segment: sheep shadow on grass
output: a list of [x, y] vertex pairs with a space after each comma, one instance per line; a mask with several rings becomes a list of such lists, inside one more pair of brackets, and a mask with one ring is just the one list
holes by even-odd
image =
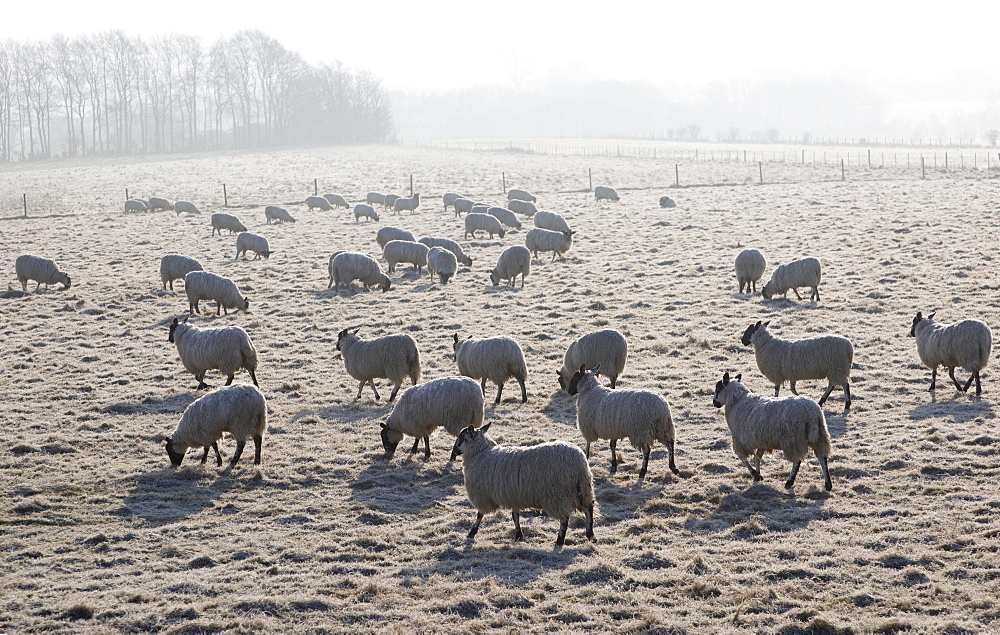
[[[818, 475], [820, 468], [808, 469], [805, 463], [793, 490], [786, 490], [780, 486], [775, 487], [766, 481], [778, 479], [779, 475], [764, 468], [765, 482], [751, 484], [741, 491], [732, 491], [721, 497], [715, 509], [705, 517], [699, 518], [690, 515], [684, 523], [687, 529], [693, 532], [711, 534], [728, 532], [735, 538], [749, 540], [770, 532], [785, 532], [806, 527], [811, 523], [822, 518], [823, 505], [832, 494], [824, 491]], [[780, 478], [784, 479], [787, 474], [782, 471]]]
[[101, 412], [109, 414], [126, 415], [173, 414], [181, 414], [191, 403], [204, 394], [204, 392], [197, 393], [192, 391], [172, 395], [162, 398], [157, 398], [150, 396], [145, 397], [137, 402], [120, 402], [102, 408]]
[[[135, 482], [133, 489], [126, 497], [118, 514], [126, 519], [141, 518], [149, 525], [160, 526], [183, 520], [215, 506], [218, 499], [231, 489], [243, 487], [242, 482], [246, 476], [240, 472], [253, 472], [252, 457], [249, 466], [237, 465], [235, 475], [228, 469], [217, 468], [214, 464], [203, 466], [199, 463], [195, 453], [191, 453], [187, 459], [191, 464], [176, 468], [169, 467], [133, 477]], [[168, 460], [164, 452], [163, 459], [166, 464]]]
[[374, 513], [382, 513], [392, 516], [416, 514], [434, 507], [438, 502], [451, 496], [464, 481], [460, 461], [448, 462], [453, 443], [445, 444], [441, 439], [451, 439], [450, 435], [432, 435], [432, 453], [429, 460], [424, 460], [422, 442], [418, 453], [410, 455], [409, 451], [412, 441], [412, 437], [404, 437], [392, 458], [387, 458], [382, 451], [371, 455], [372, 462], [349, 484], [351, 500], [361, 503]]
[[969, 395], [967, 399], [958, 399], [963, 394], [955, 390], [954, 397], [946, 400], [939, 401], [932, 395], [931, 402], [917, 406], [910, 410], [908, 419], [916, 421], [932, 418], [948, 420], [957, 423], [964, 423], [981, 418], [988, 420], [995, 418], [992, 405], [980, 397]]

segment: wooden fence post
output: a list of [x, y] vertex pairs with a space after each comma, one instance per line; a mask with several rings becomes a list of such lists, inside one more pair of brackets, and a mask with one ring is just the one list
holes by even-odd
[[226, 186], [223, 182], [224, 203], [224, 207], [228, 207], [228, 196]]
[[925, 163], [924, 158], [925, 157], [921, 156], [921, 168], [922, 174], [921, 178], [925, 180]]
[[678, 164], [675, 164], [675, 186], [679, 187], [679, 169]]
[[410, 178], [410, 198], [414, 197], [413, 196], [413, 176], [411, 173]]
[[507, 193], [506, 183], [505, 178], [505, 172], [502, 172], [502, 182], [503, 192], [505, 196]]
[[846, 181], [845, 168], [844, 163], [844, 159], [841, 159], [842, 177], [842, 181]]
[[26, 193], [23, 193], [23, 202], [24, 218], [27, 218], [27, 208], [26, 197]]
[[759, 180], [760, 184], [763, 184], [762, 167], [762, 162], [759, 162]]
[[126, 197], [126, 201], [130, 200], [129, 191], [127, 187], [125, 189]]
[[314, 178], [314, 195], [317, 196], [318, 196], [318, 179]]
[[593, 191], [592, 180], [592, 169], [588, 167], [588, 191]]

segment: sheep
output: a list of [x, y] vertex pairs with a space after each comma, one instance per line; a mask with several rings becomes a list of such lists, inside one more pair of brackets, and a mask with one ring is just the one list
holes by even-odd
[[379, 221], [379, 215], [371, 205], [358, 203], [354, 208], [354, 214], [357, 223], [361, 217], [365, 217], [370, 220]]
[[594, 188], [595, 198], [597, 201], [604, 200], [610, 200], [615, 202], [619, 202], [619, 196], [615, 189], [607, 186], [598, 186]]
[[210, 387], [204, 382], [205, 373], [212, 369], [219, 369], [221, 373], [228, 376], [226, 386], [231, 385], [235, 375], [242, 369], [247, 370], [255, 387], [259, 386], [255, 374], [258, 364], [257, 350], [247, 333], [241, 327], [233, 326], [218, 328], [200, 328], [188, 324], [188, 317], [182, 322], [175, 317], [170, 326], [168, 341], [175, 344], [180, 358], [186, 370], [192, 374], [199, 383], [197, 389], [202, 389]]
[[798, 380], [819, 379], [828, 379], [828, 386], [818, 403], [822, 406], [836, 386], [843, 386], [845, 394], [845, 411], [851, 407], [850, 375], [853, 359], [853, 346], [849, 339], [835, 335], [818, 336], [796, 340], [784, 340], [772, 335], [767, 328], [770, 322], [757, 321], [746, 329], [741, 339], [744, 346], [753, 346], [758, 367], [763, 375], [774, 384], [776, 398], [783, 383], [789, 380], [791, 393], [798, 395], [795, 385]]
[[495, 217], [504, 225], [508, 227], [520, 230], [521, 228], [521, 224], [513, 213], [505, 208], [497, 207], [488, 207], [487, 213]]
[[531, 253], [525, 246], [512, 246], [503, 251], [498, 258], [496, 265], [490, 272], [491, 283], [495, 286], [499, 285], [501, 280], [508, 280], [511, 287], [515, 286], [517, 275], [521, 275], [522, 289], [524, 286], [525, 278], [530, 272]]
[[175, 201], [173, 208], [178, 217], [182, 213], [192, 214], [197, 215], [201, 213], [199, 209], [192, 203], [188, 201]]
[[444, 210], [447, 211], [449, 206], [454, 206], [455, 200], [466, 197], [460, 194], [449, 192], [443, 195]]
[[125, 201], [124, 210], [126, 213], [131, 212], [144, 212], [149, 211], [147, 203], [140, 199], [130, 199]]
[[499, 405], [505, 383], [510, 378], [516, 379], [521, 387], [522, 403], [527, 402], [527, 396], [525, 383], [528, 375], [524, 354], [517, 341], [509, 337], [474, 338], [470, 337], [460, 341], [457, 332], [454, 336], [453, 348], [459, 374], [476, 379], [481, 379], [481, 388], [485, 398], [487, 378], [496, 384], [498, 389], [494, 405]]
[[420, 202], [419, 198], [421, 194], [417, 193], [410, 198], [398, 198], [394, 201], [392, 209], [393, 209], [394, 213], [399, 214], [405, 210], [411, 211], [411, 213], [414, 213]]
[[506, 233], [499, 220], [490, 215], [482, 213], [468, 213], [465, 218], [465, 231], [463, 237], [464, 238], [470, 235], [475, 239], [475, 232], [479, 230], [485, 231], [489, 234], [489, 238], [493, 239], [494, 234], [499, 235], [500, 239], [504, 237]]
[[[741, 382], [741, 374], [731, 380], [727, 371], [716, 385], [713, 405], [717, 408], [725, 407], [725, 417], [732, 436], [733, 451], [750, 473], [755, 482], [763, 480], [760, 471], [760, 460], [764, 453], [781, 449], [785, 459], [793, 464], [785, 485], [788, 490], [793, 486], [801, 463], [811, 448], [821, 464], [826, 491], [833, 490], [828, 465], [828, 458], [831, 452], [830, 437], [823, 411], [819, 404], [806, 397], [771, 398], [750, 392]], [[753, 453], [756, 466], [752, 467], [747, 459]]]
[[539, 252], [543, 252], [550, 251], [554, 253], [550, 262], [554, 262], [557, 256], [561, 259], [565, 259], [563, 254], [572, 247], [572, 237], [575, 231], [566, 231], [560, 232], [537, 228], [528, 231], [525, 235], [525, 245], [528, 250], [534, 253], [535, 259], [539, 258]]
[[764, 286], [761, 291], [763, 298], [769, 300], [775, 295], [785, 296], [789, 289], [793, 290], [798, 300], [802, 299], [798, 292], [797, 287], [811, 287], [812, 291], [810, 300], [820, 301], [820, 296], [818, 290], [822, 274], [820, 261], [814, 257], [809, 257], [778, 266], [772, 273], [770, 279]]
[[356, 399], [360, 398], [363, 388], [366, 383], [371, 387], [376, 401], [381, 399], [373, 380], [377, 378], [386, 378], [393, 382], [394, 386], [389, 398], [390, 403], [394, 400], [405, 378], [409, 377], [415, 387], [420, 378], [421, 370], [419, 351], [415, 341], [411, 336], [405, 334], [389, 335], [365, 341], [358, 336], [359, 328], [341, 330], [338, 334], [336, 349], [342, 353], [347, 373], [360, 382]]
[[643, 452], [643, 463], [638, 476], [640, 481], [646, 476], [652, 444], [658, 440], [668, 448], [669, 468], [674, 475], [678, 474], [674, 459], [675, 431], [668, 402], [663, 396], [648, 390], [613, 390], [601, 386], [596, 377], [600, 368], [599, 364], [588, 371], [583, 364], [571, 379], [567, 390], [570, 395], [577, 395], [577, 427], [586, 441], [585, 455], [589, 460], [591, 443], [599, 439], [609, 439], [612, 458], [610, 476], [617, 472], [617, 440], [627, 437], [633, 447]]
[[395, 201], [402, 197], [398, 195], [392, 194], [386, 194], [384, 198], [384, 207], [391, 210], [394, 207]]
[[239, 289], [231, 279], [215, 274], [203, 271], [192, 271], [185, 275], [185, 289], [189, 302], [189, 314], [200, 313], [199, 302], [203, 299], [217, 301], [217, 316], [222, 309], [227, 315], [229, 308], [249, 310], [249, 299], [241, 295]]
[[739, 284], [739, 293], [742, 293], [745, 285], [747, 293], [751, 293], [751, 285], [753, 293], [757, 291], [756, 286], [766, 268], [766, 260], [762, 253], [756, 249], [744, 249], [737, 256], [735, 260], [735, 268], [736, 274]]
[[194, 271], [204, 271], [203, 266], [195, 259], [185, 256], [177, 254], [169, 254], [161, 257], [160, 268], [160, 273], [163, 284], [163, 288], [165, 291], [169, 282], [170, 290], [173, 290], [173, 281], [179, 279], [184, 279], [187, 273]]
[[548, 517], [559, 520], [560, 527], [556, 542], [557, 547], [564, 545], [570, 517], [574, 511], [584, 512], [586, 520], [585, 534], [588, 540], [594, 541], [593, 520], [595, 499], [592, 474], [587, 460], [580, 448], [564, 441], [554, 441], [526, 447], [498, 446], [486, 434], [492, 424], [487, 424], [478, 431], [471, 426], [458, 434], [452, 453], [463, 456], [465, 486], [469, 500], [477, 510], [477, 518], [467, 536], [470, 541], [477, 533], [484, 515], [500, 508], [511, 509], [515, 530], [514, 541], [524, 540], [520, 525], [520, 510], [525, 509], [541, 509]]
[[[937, 368], [940, 364], [948, 368], [949, 376], [959, 391], [967, 392], [974, 379], [976, 384], [976, 394], [981, 395], [980, 371], [987, 367], [992, 347], [992, 336], [990, 328], [984, 322], [973, 319], [966, 319], [952, 324], [934, 323], [935, 312], [925, 317], [918, 311], [911, 326], [910, 335], [916, 338], [917, 351], [922, 362], [933, 371], [930, 391], [935, 391]], [[954, 371], [959, 366], [972, 374], [963, 387], [955, 378]]]
[[283, 223], [288, 222], [295, 223], [296, 221], [289, 213], [286, 209], [273, 205], [269, 205], [265, 207], [264, 211], [267, 224], [271, 224], [272, 220]]
[[455, 254], [449, 250], [441, 247], [434, 247], [429, 250], [427, 257], [427, 264], [428, 272], [432, 279], [435, 274], [439, 276], [442, 284], [446, 284], [450, 278], [454, 276], [457, 271], [458, 263]]
[[422, 267], [427, 265], [427, 258], [429, 251], [428, 246], [414, 241], [394, 240], [388, 242], [383, 249], [383, 258], [388, 262], [388, 271], [391, 273], [395, 271], [395, 267], [399, 262], [411, 263], [419, 275]]
[[458, 243], [450, 239], [438, 237], [429, 237], [425, 236], [420, 238], [418, 242], [425, 244], [428, 248], [441, 247], [450, 251], [455, 255], [458, 262], [470, 268], [473, 261], [471, 257], [467, 255]]
[[379, 229], [376, 235], [376, 241], [382, 250], [387, 243], [393, 240], [400, 240], [415, 241], [414, 235], [410, 232], [393, 226], [386, 226]]
[[567, 232], [571, 231], [565, 219], [560, 214], [546, 211], [538, 211], [533, 217], [534, 227], [557, 232]]
[[527, 191], [519, 189], [512, 189], [507, 192], [507, 200], [519, 200], [533, 203], [537, 202], [537, 198]]
[[60, 283], [68, 290], [71, 286], [71, 279], [68, 274], [60, 270], [53, 260], [31, 255], [24, 254], [15, 258], [15, 270], [16, 276], [22, 287], [22, 291], [27, 293], [27, 280], [33, 280], [37, 282], [35, 292], [37, 292], [41, 284], [50, 285]]
[[453, 203], [455, 217], [461, 218], [461, 214], [471, 212], [473, 207], [480, 204], [466, 198], [458, 198]]
[[516, 200], [508, 200], [507, 209], [515, 213], [523, 215], [531, 218], [537, 211], [536, 206], [531, 202]]
[[330, 203], [326, 198], [319, 196], [309, 196], [305, 199], [305, 203], [311, 213], [314, 208], [323, 211], [333, 211], [333, 208]]
[[153, 212], [162, 210], [163, 211], [173, 211], [175, 206], [165, 199], [157, 197], [150, 197], [148, 203], [149, 211]]
[[253, 251], [256, 255], [255, 260], [262, 256], [266, 259], [273, 253], [269, 248], [269, 244], [266, 238], [262, 236], [248, 232], [243, 232], [238, 234], [236, 242], [236, 261], [243, 254], [245, 260], [247, 251]]
[[612, 390], [616, 387], [617, 379], [622, 373], [626, 365], [628, 354], [627, 341], [622, 333], [614, 329], [603, 329], [582, 336], [573, 341], [566, 350], [562, 367], [557, 372], [560, 389], [566, 389], [577, 368], [582, 365], [589, 367], [600, 365], [603, 370], [601, 374], [609, 378]]
[[659, 204], [660, 208], [676, 208], [676, 203], [671, 197], [667, 196], [661, 196], [659, 199]]
[[217, 230], [220, 236], [223, 229], [228, 229], [230, 234], [248, 231], [247, 229], [237, 217], [233, 215], [222, 213], [214, 213], [211, 217], [211, 224], [213, 229], [212, 234], [214, 236]]
[[342, 207], [349, 210], [350, 206], [344, 197], [338, 194], [332, 194], [328, 193], [322, 196], [330, 203], [331, 207]]
[[366, 195], [366, 203], [369, 205], [376, 205], [374, 204], [382, 205], [384, 208], [385, 202], [385, 195], [381, 193], [377, 192], [368, 192]]
[[356, 292], [353, 282], [356, 279], [361, 281], [367, 291], [371, 286], [380, 285], [384, 293], [391, 288], [391, 281], [382, 271], [377, 261], [369, 255], [361, 253], [339, 251], [333, 253], [329, 259], [328, 267], [330, 279], [328, 285], [328, 289], [332, 286], [338, 291], [342, 283], [347, 285], [352, 293]]
[[483, 214], [487, 214], [490, 206], [484, 203], [475, 203], [471, 209], [469, 213]]
[[[420, 439], [424, 439], [425, 451], [425, 460], [430, 458], [429, 435], [440, 425], [455, 437], [465, 428], [482, 426], [484, 415], [484, 403], [483, 396], [476, 382], [468, 377], [442, 377], [430, 381], [422, 385], [409, 388], [402, 395], [385, 422], [381, 424], [380, 436], [387, 457], [391, 457], [404, 435], [415, 436], [415, 441], [410, 453], [417, 453]], [[454, 461], [456, 454], [454, 450], [449, 461]]]
[[238, 462], [246, 444], [247, 437], [252, 437], [255, 447], [254, 465], [259, 465], [261, 461], [262, 436], [267, 426], [267, 409], [265, 397], [256, 387], [244, 384], [219, 388], [208, 393], [192, 403], [186, 408], [174, 432], [164, 439], [168, 456], [173, 467], [180, 467], [188, 447], [204, 447], [201, 463], [207, 462], [209, 448], [214, 448], [217, 466], [223, 465], [217, 442], [228, 431], [238, 444], [229, 465], [234, 467]]

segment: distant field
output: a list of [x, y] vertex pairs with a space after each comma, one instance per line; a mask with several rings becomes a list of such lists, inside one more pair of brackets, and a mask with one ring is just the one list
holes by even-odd
[[[54, 258], [73, 277], [73, 287], [0, 300], [0, 562], [0, 631], [389, 631], [920, 632], [991, 632], [1000, 618], [1000, 511], [996, 372], [985, 370], [983, 398], [955, 392], [942, 372], [935, 395], [908, 332], [917, 309], [949, 322], [973, 316], [1000, 327], [1000, 202], [994, 170], [920, 174], [895, 168], [840, 181], [839, 165], [765, 163], [763, 186], [756, 165], [718, 162], [681, 163], [681, 182], [716, 186], [674, 188], [674, 161], [650, 157], [572, 156], [396, 146], [63, 162], [7, 167], [0, 174], [0, 222], [7, 286], [19, 289], [12, 260], [23, 252]], [[572, 520], [565, 549], [553, 550], [558, 522], [524, 513], [525, 542], [515, 544], [509, 513], [488, 517], [473, 543], [465, 539], [476, 513], [465, 495], [460, 461], [447, 463], [453, 439], [441, 429], [431, 437], [431, 459], [408, 455], [409, 438], [387, 462], [377, 435], [390, 407], [357, 390], [334, 349], [338, 330], [357, 324], [365, 337], [407, 332], [419, 343], [425, 380], [456, 373], [451, 335], [510, 335], [521, 343], [529, 365], [528, 403], [509, 384], [501, 406], [486, 408], [493, 438], [507, 445], [561, 439], [584, 445], [575, 425], [575, 399], [558, 390], [555, 372], [570, 341], [597, 328], [618, 327], [628, 338], [631, 353], [620, 387], [653, 389], [669, 399], [676, 424], [679, 476], [669, 473], [665, 448], [655, 447], [645, 482], [636, 483], [642, 455], [622, 441], [618, 474], [610, 478], [608, 443], [595, 444], [591, 459], [597, 494], [596, 545], [584, 540], [582, 515]], [[271, 420], [259, 469], [247, 454], [232, 472], [189, 458], [174, 471], [160, 443], [198, 393], [166, 337], [169, 321], [187, 312], [182, 282], [173, 293], [160, 288], [158, 258], [177, 251], [234, 280], [251, 300], [251, 312], [194, 318], [199, 325], [241, 325], [257, 344]], [[790, 465], [776, 453], [763, 458], [764, 481], [755, 485], [733, 455], [723, 414], [712, 406], [713, 385], [727, 369], [758, 393], [773, 390], [738, 337], [758, 318], [784, 339], [836, 332], [854, 341], [853, 406], [845, 416], [841, 390], [824, 407], [833, 442], [833, 492], [824, 492], [818, 463], [810, 456], [791, 492], [782, 487]], [[504, 247], [522, 243], [531, 223], [499, 240], [462, 240], [462, 222], [441, 207], [441, 193], [454, 190], [499, 205], [503, 172], [507, 185], [536, 192], [539, 208], [562, 213], [578, 233], [565, 262], [535, 261], [524, 288], [491, 287], [487, 273]], [[375, 229], [388, 224], [460, 241], [475, 260], [445, 287], [402, 267], [388, 293], [327, 291], [327, 257], [338, 248], [377, 253]], [[824, 262], [821, 303], [738, 295], [732, 260], [745, 246], [760, 248], [773, 266], [811, 254]], [[410, 174], [423, 200], [416, 214], [357, 224], [350, 212], [308, 212], [302, 202], [314, 187], [360, 202], [368, 190], [408, 194]], [[212, 237], [207, 216], [223, 209], [223, 182], [233, 212], [276, 251], [267, 261], [235, 261], [235, 236]], [[201, 217], [122, 213], [125, 188], [132, 196], [190, 200], [203, 209]], [[621, 203], [598, 203], [588, 191], [588, 168], [595, 184], [619, 187]], [[263, 205], [282, 204], [299, 222], [266, 226]], [[804, 381], [799, 393], [818, 399], [826, 382]], [[657, 198], [669, 194], [678, 207], [660, 210]], [[22, 192], [28, 194], [29, 218], [21, 219]]]

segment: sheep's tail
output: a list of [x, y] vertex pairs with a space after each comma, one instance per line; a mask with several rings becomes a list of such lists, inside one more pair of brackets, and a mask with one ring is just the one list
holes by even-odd
[[420, 380], [421, 374], [421, 369], [419, 361], [419, 353], [415, 346], [413, 348], [407, 351], [407, 363], [408, 373], [414, 385]]
[[978, 347], [979, 357], [979, 361], [978, 370], [982, 370], [987, 366], [991, 352], [992, 344], [991, 338], [980, 338]]
[[810, 420], [807, 439], [817, 457], [823, 456], [828, 457], [831, 453], [831, 447], [828, 429], [826, 423], [824, 414], [820, 408], [817, 416]]
[[249, 339], [245, 339], [242, 346], [242, 352], [243, 368], [254, 371], [258, 368], [258, 353], [253, 343]]
[[595, 500], [592, 478], [588, 467], [581, 471], [578, 477], [576, 487], [576, 506], [579, 511], [584, 511], [589, 507], [594, 504]]

